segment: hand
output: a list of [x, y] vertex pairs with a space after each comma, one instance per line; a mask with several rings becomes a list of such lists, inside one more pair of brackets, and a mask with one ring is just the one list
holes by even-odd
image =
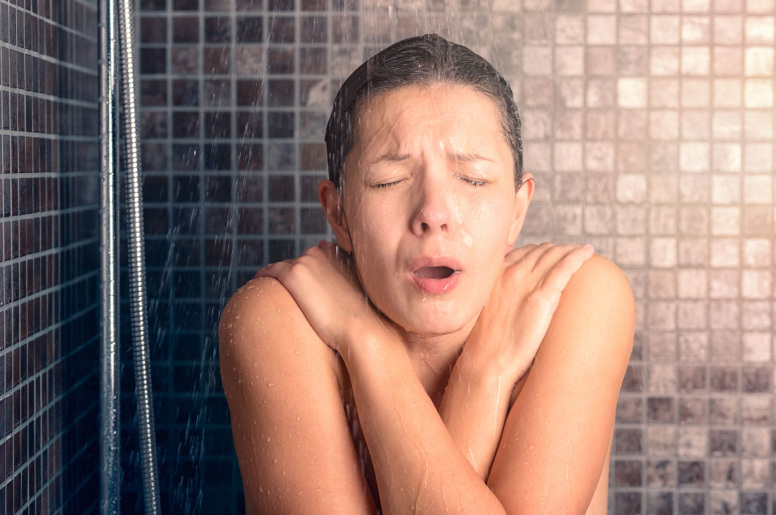
[[482, 310], [465, 346], [470, 353], [487, 366], [495, 365], [499, 373], [503, 373], [516, 384], [529, 370], [560, 300], [561, 293], [574, 273], [594, 254], [592, 247], [582, 247], [578, 245], [555, 245], [548, 242], [537, 246], [533, 244], [507, 252], [501, 273], [497, 279], [487, 304]]
[[356, 331], [373, 330], [377, 324], [392, 331], [394, 324], [373, 308], [359, 281], [352, 258], [337, 245], [322, 239], [316, 247], [311, 247], [305, 250], [300, 257], [269, 264], [257, 272], [256, 277], [274, 277], [289, 291], [320, 338], [331, 348], [340, 353], [341, 343]]

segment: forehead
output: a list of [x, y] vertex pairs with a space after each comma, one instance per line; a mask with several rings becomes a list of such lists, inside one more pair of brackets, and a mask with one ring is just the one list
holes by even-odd
[[413, 85], [382, 93], [361, 105], [357, 113], [356, 122], [357, 146], [362, 146], [361, 151], [378, 150], [381, 146], [398, 143], [406, 144], [409, 139], [416, 141], [420, 136], [451, 141], [456, 144], [493, 144], [501, 139], [501, 117], [496, 103], [489, 97], [468, 86], [441, 84], [429, 86]]

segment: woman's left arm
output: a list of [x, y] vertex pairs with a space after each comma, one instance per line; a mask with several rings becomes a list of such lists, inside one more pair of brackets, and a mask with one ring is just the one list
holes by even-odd
[[[455, 443], [432, 402], [415, 373], [405, 348], [401, 343], [373, 332], [353, 330], [339, 345], [345, 345], [341, 352], [350, 376], [361, 427], [368, 445], [374, 467], [384, 514], [405, 513], [454, 513], [507, 514], [496, 496], [475, 471]], [[458, 417], [466, 417], [467, 413], [460, 413]], [[484, 384], [471, 387], [488, 387]], [[472, 410], [467, 416], [475, 416]]]

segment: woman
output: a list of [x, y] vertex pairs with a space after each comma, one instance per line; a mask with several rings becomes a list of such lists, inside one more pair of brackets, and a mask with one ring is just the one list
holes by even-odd
[[635, 319], [634, 298], [622, 270], [587, 246], [542, 244], [513, 249], [535, 187], [532, 174], [523, 172], [519, 117], [508, 82], [481, 57], [434, 34], [402, 40], [372, 57], [350, 76], [338, 93], [326, 133], [330, 179], [320, 182], [319, 197], [338, 244], [323, 241], [298, 258], [268, 265], [230, 299], [220, 323], [221, 367], [249, 514], [400, 513], [606, 513], [609, 457], [617, 400], [631, 352]]

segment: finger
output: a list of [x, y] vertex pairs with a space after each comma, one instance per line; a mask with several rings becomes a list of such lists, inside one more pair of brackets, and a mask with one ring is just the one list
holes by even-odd
[[565, 288], [573, 274], [577, 272], [584, 262], [588, 260], [595, 253], [593, 247], [579, 247], [569, 252], [552, 267], [546, 274], [539, 286], [541, 288], [548, 288], [556, 292], [560, 292]]
[[505, 256], [505, 263], [509, 266], [513, 265], [525, 259], [528, 254], [539, 246], [535, 244], [529, 244], [522, 247], [509, 251]]
[[519, 263], [530, 271], [534, 268], [536, 262], [546, 250], [556, 246], [550, 242], [545, 242], [538, 245], [533, 244], [517, 249], [509, 254], [505, 260], [508, 260], [508, 265], [511, 266]]
[[581, 247], [580, 245], [574, 244], [567, 244], [563, 245], [554, 245], [546, 247], [540, 254], [537, 254], [535, 262], [532, 271], [537, 277], [543, 277], [560, 261], [571, 252]]
[[273, 263], [271, 263], [259, 270], [255, 276], [255, 278], [264, 277], [273, 277], [277, 279], [282, 272], [284, 270], [290, 266], [292, 260], [284, 260], [284, 261]]

